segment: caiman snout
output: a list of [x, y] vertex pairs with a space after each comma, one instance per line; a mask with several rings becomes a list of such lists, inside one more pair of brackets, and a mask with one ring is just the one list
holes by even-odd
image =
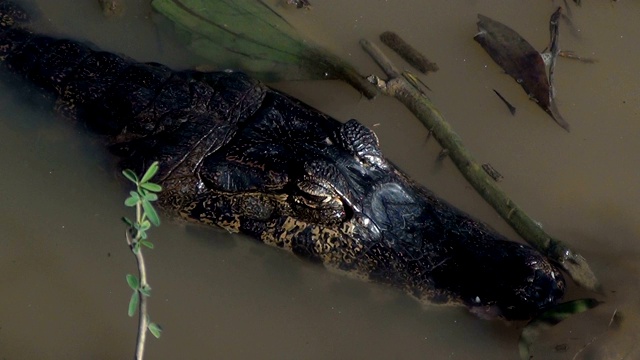
[[[509, 320], [531, 318], [562, 298], [565, 286], [562, 274], [541, 254], [529, 246], [511, 241], [438, 197], [425, 188], [409, 180], [381, 157], [375, 166], [363, 167], [342, 161], [339, 168], [350, 186], [352, 202], [359, 205], [353, 209], [353, 217], [366, 220], [357, 222], [356, 231], [353, 236], [363, 244], [363, 250], [358, 258], [361, 266], [366, 268], [372, 280], [388, 283], [404, 289], [419, 299], [439, 303], [462, 303], [482, 317], [501, 317]], [[366, 132], [352, 122], [353, 133], [361, 134]], [[369, 141], [369, 148], [376, 149], [378, 145]]]
[[444, 261], [439, 268], [434, 268], [434, 277], [438, 284], [449, 284], [453, 292], [459, 292], [462, 300], [474, 314], [486, 318], [501, 317], [509, 320], [528, 319], [558, 302], [564, 294], [565, 286], [562, 274], [547, 260], [535, 250], [525, 245], [509, 241], [497, 239], [490, 240], [470, 238], [451, 248], [451, 258]]

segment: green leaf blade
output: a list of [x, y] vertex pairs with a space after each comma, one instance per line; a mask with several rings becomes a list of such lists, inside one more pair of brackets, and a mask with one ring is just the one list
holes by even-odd
[[138, 184], [138, 178], [136, 174], [131, 170], [130, 169], [126, 169], [122, 171], [122, 173], [127, 179], [136, 184]]
[[154, 244], [151, 242], [147, 240], [141, 240], [140, 243], [144, 246], [145, 246], [150, 249], [154, 249]]
[[146, 193], [143, 198], [148, 201], [150, 202], [157, 201], [158, 197], [157, 194], [156, 194], [152, 192], [148, 192], [150, 193]]
[[130, 207], [136, 206], [136, 205], [141, 199], [140, 194], [139, 194], [135, 191], [130, 191], [130, 195], [125, 201], [125, 206]]
[[[244, 70], [248, 68], [257, 70], [255, 75], [269, 76], [275, 73], [276, 77], [285, 78], [299, 79], [322, 78], [323, 71], [314, 71], [313, 76], [304, 67], [320, 66], [321, 62], [309, 64], [309, 54], [317, 47], [303, 39], [287, 21], [264, 2], [254, 0], [220, 1], [182, 0], [178, 3], [172, 0], [153, 0], [152, 5], [156, 10], [187, 30], [190, 36], [191, 48], [202, 55], [214, 59], [218, 64], [221, 60], [230, 64], [239, 64]], [[214, 48], [213, 51], [198, 52], [198, 50]], [[207, 43], [203, 48], [202, 39]]]
[[[155, 183], [147, 182], [141, 184], [141, 187], [151, 192], [157, 193], [158, 192], [162, 191], [162, 187]], [[154, 194], [148, 194], [151, 195], [156, 195]], [[157, 199], [157, 194], [156, 197]]]
[[137, 205], [138, 199], [137, 199], [133, 197], [129, 197], [125, 200], [124, 205], [127, 207], [133, 207]]
[[139, 304], [140, 298], [139, 300], [139, 295], [138, 291], [134, 291], [131, 296], [128, 309], [128, 316], [132, 318], [135, 314]]
[[158, 215], [155, 209], [151, 203], [150, 202], [143, 199], [142, 204], [145, 214], [149, 220], [153, 225], [158, 226], [160, 225], [160, 220]]
[[159, 165], [158, 161], [154, 161], [149, 167], [145, 173], [140, 181], [140, 184], [144, 185], [146, 183], [157, 173], [159, 169]]
[[129, 227], [134, 227], [134, 225], [132, 221], [127, 217], [123, 217], [121, 218], [124, 223]]
[[139, 287], [140, 284], [138, 278], [135, 276], [131, 274], [127, 274], [126, 276], [126, 280], [132, 290], [137, 291]]
[[163, 330], [161, 326], [156, 323], [152, 322], [149, 322], [148, 326], [148, 330], [157, 338], [160, 338], [161, 334]]

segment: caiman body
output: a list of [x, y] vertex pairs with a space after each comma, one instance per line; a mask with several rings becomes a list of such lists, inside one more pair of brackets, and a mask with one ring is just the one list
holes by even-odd
[[57, 111], [103, 135], [113, 152], [122, 158], [121, 166], [141, 171], [156, 159], [161, 162], [160, 182], [164, 189], [160, 196], [160, 205], [167, 214], [247, 234], [266, 243], [289, 250], [298, 255], [357, 276], [401, 288], [421, 300], [439, 303], [459, 303], [470, 307], [474, 312], [512, 319], [527, 318], [560, 300], [565, 289], [562, 275], [541, 255], [528, 246], [510, 241], [440, 199], [410, 179], [381, 154], [375, 134], [353, 119], [342, 123], [239, 72], [218, 72], [174, 71], [160, 64], [137, 62], [129, 58], [97, 50], [79, 42], [35, 34], [18, 24], [27, 17], [11, 2], [0, 0], [0, 60], [2, 67], [30, 81], [55, 97]]

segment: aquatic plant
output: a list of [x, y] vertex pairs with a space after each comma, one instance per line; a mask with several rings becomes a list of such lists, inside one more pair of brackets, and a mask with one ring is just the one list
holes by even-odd
[[147, 309], [147, 299], [150, 295], [151, 287], [147, 281], [146, 268], [142, 251], [143, 246], [153, 250], [154, 245], [148, 238], [147, 231], [153, 226], [160, 226], [160, 219], [152, 203], [158, 199], [157, 193], [162, 190], [161, 186], [150, 181], [159, 169], [158, 162], [153, 162], [140, 179], [132, 170], [126, 169], [122, 173], [126, 178], [135, 184], [136, 190], [130, 191], [130, 195], [123, 204], [128, 207], [135, 207], [136, 216], [134, 221], [124, 216], [123, 220], [127, 225], [126, 238], [129, 246], [136, 259], [138, 268], [138, 276], [127, 274], [126, 279], [133, 292], [129, 303], [128, 314], [132, 318], [139, 309], [138, 331], [135, 358], [139, 360], [143, 358], [147, 329], [158, 339], [163, 329], [156, 323], [150, 321]]
[[[303, 36], [281, 15], [266, 2], [261, 0], [152, 0], [152, 7], [173, 22], [190, 49], [204, 58], [210, 60], [215, 67], [239, 69], [263, 80], [340, 79], [352, 85], [367, 97], [372, 99], [377, 93], [376, 89], [348, 63], [321, 46]], [[307, 2], [301, 2], [304, 6]]]

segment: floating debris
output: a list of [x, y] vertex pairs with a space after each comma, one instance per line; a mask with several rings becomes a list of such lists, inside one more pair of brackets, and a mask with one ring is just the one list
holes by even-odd
[[[449, 155], [449, 149], [443, 148], [439, 153], [437, 157], [437, 161], [440, 162], [447, 158]], [[429, 135], [431, 134], [430, 132]]]
[[307, 0], [287, 0], [286, 3], [290, 5], [294, 5], [299, 9], [303, 8], [307, 9], [311, 9], [311, 5], [309, 1]]
[[124, 12], [125, 5], [123, 0], [97, 0], [103, 12], [106, 17], [112, 17], [121, 16]]
[[[569, 125], [559, 113], [553, 97], [553, 90], [549, 79], [547, 75], [545, 63], [541, 54], [515, 31], [501, 23], [478, 13], [478, 27], [479, 33], [473, 37], [479, 43], [497, 64], [520, 84], [528, 95], [564, 129], [569, 131]], [[557, 49], [557, 20], [556, 29], [555, 43], [549, 47]], [[556, 12], [552, 17], [552, 21], [556, 19]]]
[[493, 89], [492, 89], [497, 96], [503, 101], [508, 108], [511, 114], [514, 115], [515, 115], [516, 111], [516, 108], [500, 94], [497, 90]]
[[404, 59], [409, 64], [419, 71], [425, 74], [429, 72], [434, 72], [440, 70], [437, 64], [429, 60], [422, 54], [408, 43], [403, 40], [400, 36], [395, 33], [390, 31], [386, 31], [380, 35], [380, 40]]
[[428, 90], [432, 91], [426, 83], [409, 71], [408, 70], [402, 72], [402, 76], [413, 86], [423, 95], [426, 96], [426, 93], [422, 90], [421, 86]]
[[559, 56], [569, 59], [576, 60], [584, 63], [591, 64], [596, 63], [597, 59], [579, 56], [575, 53], [576, 52], [563, 50], [559, 52]]

